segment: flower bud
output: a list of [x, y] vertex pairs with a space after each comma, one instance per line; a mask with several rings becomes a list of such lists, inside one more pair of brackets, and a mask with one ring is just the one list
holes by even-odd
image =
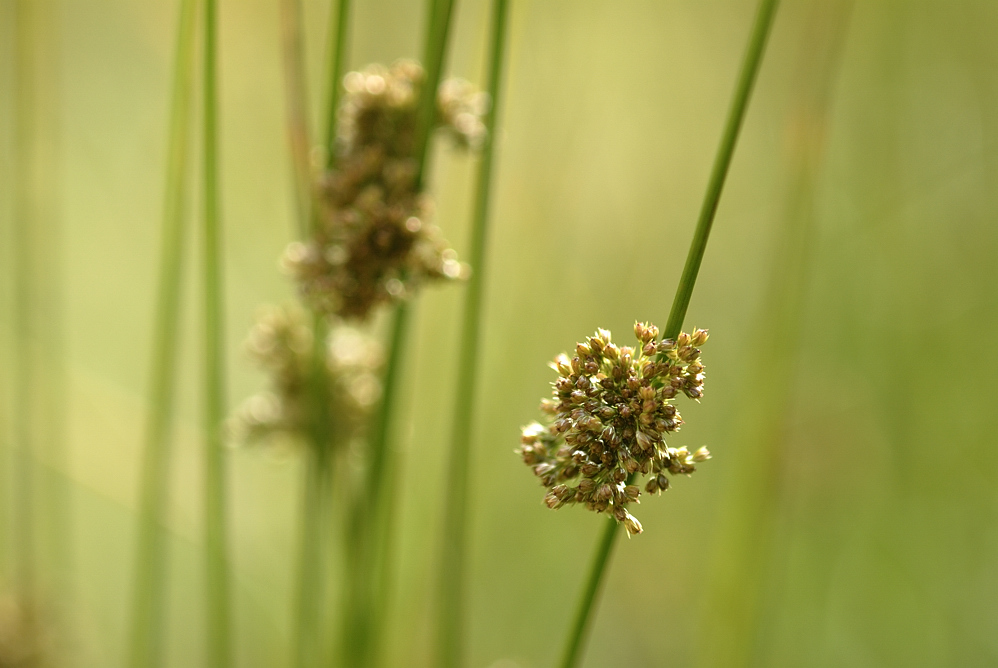
[[572, 372], [571, 361], [563, 352], [555, 358], [551, 365], [561, 376], [569, 376]]
[[634, 516], [629, 513], [625, 513], [626, 515], [623, 522], [626, 529], [629, 535], [636, 535], [642, 533], [643, 528], [639, 521]]
[[553, 510], [559, 508], [563, 505], [561, 501], [553, 492], [549, 492], [544, 498], [544, 502], [547, 507]]
[[650, 437], [639, 429], [636, 433], [636, 441], [641, 450], [647, 451], [653, 449], [654, 443]]

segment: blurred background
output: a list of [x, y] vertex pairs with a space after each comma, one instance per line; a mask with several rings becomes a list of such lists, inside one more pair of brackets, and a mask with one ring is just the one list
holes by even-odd
[[[981, 666], [998, 664], [998, 269], [998, 5], [988, 0], [866, 2], [783, 0], [738, 147], [685, 327], [708, 327], [706, 399], [681, 408], [687, 423], [671, 445], [709, 446], [715, 459], [636, 510], [646, 533], [619, 542], [587, 651], [586, 666]], [[554, 377], [547, 361], [602, 326], [626, 344], [636, 318], [665, 325], [756, 6], [753, 0], [645, 1], [514, 0], [489, 253], [481, 386], [473, 455], [468, 666], [502, 668], [549, 666], [558, 655], [602, 521], [582, 509], [547, 510], [538, 481], [512, 451]], [[0, 16], [0, 338], [0, 597], [11, 591], [18, 540], [19, 455], [27, 442], [36, 508], [35, 574], [67, 666], [108, 667], [123, 663], [136, 537], [138, 484], [157, 275], [176, 2], [45, 0], [35, 6], [36, 178], [30, 345], [35, 381], [30, 388], [16, 371], [26, 349], [16, 347], [17, 193], [29, 181], [16, 163], [12, 1]], [[293, 292], [276, 261], [295, 231], [276, 0], [220, 2], [220, 92], [228, 392], [232, 408], [265, 383], [241, 350], [258, 304], [290, 301]], [[427, 288], [419, 300], [394, 455], [402, 464], [389, 666], [429, 666], [433, 580], [456, 365], [462, 287]], [[237, 664], [249, 667], [287, 664], [301, 461], [260, 449], [236, 448], [228, 454]], [[164, 666], [202, 665], [204, 641], [196, 233], [189, 232], [182, 347], [169, 509], [169, 599]], [[373, 0], [354, 4], [349, 67], [418, 55], [424, 15], [422, 3]], [[443, 232], [461, 253], [466, 251], [475, 160], [440, 142], [431, 179]], [[459, 1], [448, 71], [482, 85], [488, 2]], [[304, 0], [312, 121], [322, 104], [328, 1]]]

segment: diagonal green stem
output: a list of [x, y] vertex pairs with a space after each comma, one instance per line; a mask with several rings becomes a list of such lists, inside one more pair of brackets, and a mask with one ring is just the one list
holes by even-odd
[[735, 148], [778, 4], [778, 0], [761, 0], [756, 16], [754, 29], [744, 58], [719, 148], [714, 163], [689, 252], [666, 326], [663, 333], [664, 338], [674, 338], [679, 335], [689, 304]]
[[139, 529], [128, 663], [135, 668], [157, 665], [161, 656], [165, 554], [162, 526], [166, 504], [169, 473], [169, 431], [173, 408], [173, 395], [175, 384], [184, 242], [184, 216], [192, 123], [191, 104], [193, 81], [196, 7], [194, 0], [181, 0], [175, 59], [163, 217], [159, 284], [149, 391], [150, 409], [146, 430], [142, 474]]
[[618, 531], [618, 522], [611, 517], [606, 523], [595, 553], [589, 575], [584, 587], [581, 600], [571, 627], [572, 631], [567, 644], [560, 664], [561, 668], [570, 668], [578, 665], [586, 638], [592, 621], [592, 612], [601, 590], [603, 577], [610, 560]]
[[[728, 171], [777, 8], [778, 0], [761, 0], [728, 115], [687, 259], [663, 336], [668, 339], [679, 335], [690, 301]], [[583, 644], [588, 634], [593, 610], [612, 551], [617, 531], [617, 523], [610, 519], [598, 544], [597, 550], [560, 663], [561, 668], [573, 668], [580, 663]]]
[[372, 665], [375, 660], [380, 631], [378, 627], [384, 621], [375, 610], [385, 588], [383, 570], [388, 571], [387, 557], [383, 552], [389, 531], [391, 499], [387, 498], [395, 489], [394, 480], [398, 468], [389, 455], [390, 428], [392, 412], [397, 405], [401, 371], [410, 314], [407, 303], [397, 305], [392, 323], [381, 407], [374, 423], [371, 439], [371, 459], [368, 466], [364, 493], [350, 519], [349, 562], [350, 577], [344, 613], [344, 648], [347, 665], [362, 667]]
[[231, 663], [230, 612], [225, 500], [225, 480], [222, 431], [225, 412], [224, 381], [222, 260], [218, 177], [217, 82], [216, 62], [217, 12], [216, 0], [204, 0], [203, 89], [203, 172], [204, 203], [203, 220], [204, 377], [205, 499], [208, 664], [214, 668], [227, 668]]
[[330, 12], [330, 23], [329, 32], [330, 36], [329, 57], [328, 95], [325, 138], [327, 153], [327, 168], [331, 168], [335, 165], [336, 153], [337, 122], [342, 81], [345, 67], [348, 28], [349, 24], [350, 0], [335, 0], [334, 7]]
[[427, 170], [431, 135], [436, 124], [437, 104], [437, 93], [446, 57], [455, 0], [431, 0], [428, 5], [427, 36], [424, 46], [424, 56], [423, 61], [426, 76], [423, 91], [420, 97], [415, 154], [418, 161], [418, 181], [420, 185], [424, 184]]
[[302, 30], [301, 0], [281, 0], [282, 41], [287, 125], [292, 160], [293, 184], [298, 213], [299, 236], [306, 237], [313, 214], [313, 199], [310, 156], [311, 146], [307, 105], [306, 79], [304, 61]]
[[[330, 430], [329, 395], [326, 361], [327, 322], [321, 314], [313, 314], [313, 348], [309, 394], [311, 423], [308, 436], [312, 447], [304, 462], [304, 498], [301, 516], [301, 542], [297, 576], [298, 580], [296, 626], [292, 646], [294, 666], [306, 666], [321, 663], [322, 644], [319, 640], [318, 625], [323, 615], [325, 519], [332, 493], [333, 435]], [[281, 0], [288, 132], [294, 168], [294, 181], [298, 202], [298, 227], [300, 236], [305, 237], [320, 224], [310, 160], [311, 134], [307, 111], [301, 4], [300, 0]], [[332, 85], [330, 105], [336, 109], [343, 58], [348, 0], [340, 0], [338, 11], [332, 11], [335, 27], [331, 26], [330, 78]], [[335, 131], [335, 124], [326, 129], [331, 133]]]
[[464, 631], [464, 589], [471, 437], [476, 394], [487, 242], [496, 128], [508, 18], [508, 0], [494, 0], [492, 17], [487, 79], [487, 89], [492, 103], [484, 121], [488, 134], [480, 162], [476, 186], [472, 227], [470, 261], [474, 271], [467, 287], [460, 351], [450, 462], [447, 479], [440, 567], [438, 579], [440, 590], [437, 604], [438, 624], [438, 666], [454, 668], [462, 664]]
[[[388, 478], [383, 472], [386, 460], [391, 418], [396, 407], [398, 391], [399, 370], [403, 362], [404, 346], [408, 325], [408, 306], [403, 303], [396, 308], [389, 347], [390, 351], [384, 382], [384, 394], [374, 427], [372, 442], [372, 464], [369, 469], [368, 478], [371, 502], [377, 504], [382, 503], [382, 491]], [[427, 75], [420, 101], [419, 134], [422, 138], [417, 143], [418, 168], [419, 178], [422, 183], [427, 161], [429, 133], [434, 124], [436, 109], [436, 91], [439, 87], [453, 4], [453, 0], [432, 0], [428, 25], [429, 33], [425, 60], [436, 64], [432, 67], [427, 66]]]
[[[380, 646], [381, 626], [385, 620], [390, 578], [393, 494], [399, 466], [389, 455], [390, 436], [393, 417], [397, 410], [399, 387], [409, 323], [409, 306], [403, 302], [397, 306], [391, 327], [389, 354], [383, 385], [383, 397], [373, 424], [371, 443], [371, 454], [363, 497], [354, 515], [352, 534], [357, 545], [351, 547], [351, 560], [355, 567], [347, 599], [350, 608], [344, 629], [347, 635], [344, 639], [347, 657], [353, 656], [358, 667], [377, 663]], [[426, 76], [420, 97], [415, 154], [417, 158], [417, 180], [422, 188], [427, 172], [430, 138], [436, 119], [436, 95], [442, 74], [449, 37], [454, 0], [429, 0], [424, 57]], [[361, 653], [362, 659], [351, 653], [351, 646]]]

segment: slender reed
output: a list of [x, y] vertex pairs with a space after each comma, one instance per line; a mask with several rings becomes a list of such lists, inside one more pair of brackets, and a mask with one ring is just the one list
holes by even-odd
[[[734, 95], [713, 167], [687, 259], [663, 335], [664, 340], [679, 336], [693, 291], [730, 164], [779, 0], [761, 0], [757, 12], [749, 43], [737, 82]], [[593, 608], [600, 591], [603, 577], [610, 559], [617, 532], [617, 522], [611, 519], [606, 524], [571, 628], [560, 664], [561, 668], [573, 668], [579, 664], [582, 649], [590, 627]]]
[[323, 592], [322, 563], [325, 528], [324, 524], [323, 501], [327, 495], [326, 457], [330, 455], [323, 450], [312, 448], [306, 452], [303, 464], [304, 484], [298, 575], [298, 604], [295, 634], [292, 641], [293, 665], [301, 667], [320, 665], [319, 655], [322, 645], [318, 626], [320, 607], [324, 599]]
[[218, 176], [218, 150], [216, 68], [217, 7], [215, 0], [204, 0], [203, 31], [203, 192], [204, 368], [205, 498], [208, 664], [216, 668], [226, 668], [231, 662], [229, 582], [226, 527], [223, 422], [225, 415], [224, 380], [222, 261]]
[[[325, 571], [323, 567], [327, 512], [332, 501], [335, 456], [329, 428], [329, 390], [325, 366], [325, 348], [328, 326], [323, 315], [316, 313], [313, 317], [313, 366], [310, 380], [311, 424], [309, 430], [311, 447], [303, 464], [304, 488], [299, 558], [296, 627], [293, 643], [293, 665], [303, 666], [321, 664], [322, 643], [318, 631], [324, 597]], [[302, 22], [300, 0], [282, 0], [282, 10], [284, 55], [289, 134], [294, 166], [294, 179], [299, 211], [299, 233], [303, 238], [319, 224], [310, 161], [311, 142], [307, 108], [304, 59], [301, 28]], [[336, 112], [338, 107], [339, 88], [343, 73], [349, 0], [341, 0], [331, 12], [329, 75], [329, 104], [326, 143], [329, 151], [327, 165], [331, 167], [335, 157]]]
[[476, 186], [472, 224], [470, 261], [474, 270], [467, 287], [459, 357], [459, 363], [449, 469], [447, 478], [440, 566], [438, 577], [438, 665], [447, 668], [461, 666], [463, 654], [464, 624], [464, 589], [471, 438], [476, 396], [487, 242], [497, 115], [499, 106], [508, 17], [508, 0], [493, 0], [486, 87], [492, 103], [484, 119], [487, 135], [480, 160]]
[[[388, 365], [385, 374], [383, 399], [375, 421], [372, 439], [372, 459], [368, 474], [368, 485], [371, 501], [380, 507], [384, 502], [382, 490], [390, 487], [386, 485], [390, 477], [384, 474], [387, 463], [387, 452], [391, 419], [395, 410], [398, 393], [399, 370], [403, 362], [404, 342], [408, 327], [408, 309], [403, 302], [396, 309], [391, 327]], [[453, 0], [431, 0], [427, 27], [428, 31], [424, 54], [426, 76], [421, 95], [416, 147], [418, 180], [423, 183], [427, 168], [429, 140], [436, 113], [436, 91], [439, 86], [449, 33]]]
[[427, 170], [429, 145], [436, 116], [436, 93], [440, 83], [448, 45], [454, 5], [454, 0], [430, 0], [427, 24], [427, 37], [424, 46], [423, 62], [426, 74], [424, 92], [419, 101], [419, 118], [417, 127], [416, 154], [418, 161], [418, 177], [420, 186], [424, 183]]
[[[313, 368], [310, 383], [313, 422], [309, 430], [311, 446], [304, 454], [302, 465], [303, 485], [296, 584], [295, 623], [291, 645], [292, 665], [300, 668], [317, 663], [317, 624], [321, 595], [322, 511], [325, 481], [323, 469], [325, 465], [327, 441], [323, 420], [318, 419], [318, 412], [324, 408], [325, 386], [322, 364], [325, 358], [323, 351], [326, 327], [322, 317], [315, 314], [313, 322]], [[307, 238], [310, 230], [317, 222], [310, 159], [311, 144], [302, 31], [302, 12], [300, 0], [283, 0], [280, 4], [287, 126], [292, 159], [292, 179], [297, 207], [297, 231], [300, 238]]]
[[[382, 624], [388, 595], [388, 583], [391, 564], [392, 499], [398, 467], [389, 456], [390, 433], [400, 391], [399, 385], [409, 324], [409, 305], [404, 302], [396, 307], [390, 328], [388, 361], [384, 378], [382, 402], [374, 420], [371, 442], [371, 459], [369, 463], [364, 499], [369, 507], [357, 514], [355, 536], [366, 535], [367, 555], [362, 566], [368, 573], [359, 577], [363, 581], [369, 581], [371, 595], [358, 612], [360, 627], [351, 641], [354, 645], [365, 644], [369, 662], [376, 662]], [[423, 61], [426, 74], [419, 103], [416, 146], [418, 184], [422, 187], [427, 172], [430, 140], [436, 116], [436, 92], [439, 87], [449, 39], [454, 0], [429, 0]]]
[[287, 123], [293, 170], [292, 178], [298, 212], [297, 220], [299, 237], [306, 238], [313, 213], [313, 199], [310, 157], [311, 146], [310, 139], [303, 47], [301, 5], [300, 0], [281, 0], [280, 6], [281, 12], [282, 38]]
[[160, 662], [164, 602], [165, 552], [162, 527], [168, 492], [170, 424], [173, 412], [181, 292], [180, 288], [185, 242], [184, 214], [188, 191], [189, 152], [191, 138], [196, 6], [194, 0], [183, 0], [180, 4], [174, 67], [165, 190], [161, 235], [160, 274], [154, 328], [149, 393], [150, 411], [147, 419], [142, 470], [139, 527], [128, 656], [128, 664], [137, 668], [155, 665]]
[[[379, 545], [384, 546], [384, 536], [388, 522], [386, 516], [389, 500], [381, 498], [394, 487], [384, 483], [385, 469], [388, 465], [387, 448], [391, 413], [384, 408], [396, 406], [405, 336], [408, 329], [408, 309], [400, 303], [393, 316], [380, 411], [375, 417], [371, 438], [372, 450], [364, 492], [351, 516], [348, 531], [348, 560], [350, 573], [344, 607], [343, 646], [345, 665], [361, 667], [374, 665], [379, 631], [375, 628], [382, 621], [376, 611], [375, 599], [381, 595], [376, 577], [380, 575], [377, 564], [373, 563]], [[387, 561], [386, 555], [381, 554], [382, 561]]]
[[350, 6], [350, 0], [336, 0], [330, 12], [330, 20], [329, 33], [330, 37], [327, 85], [328, 85], [325, 135], [326, 157], [326, 165], [329, 169], [335, 166], [336, 154], [337, 121], [342, 80], [345, 68]]

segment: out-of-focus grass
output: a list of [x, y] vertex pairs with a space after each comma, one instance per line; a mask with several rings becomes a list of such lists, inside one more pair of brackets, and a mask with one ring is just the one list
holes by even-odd
[[[998, 146], [997, 9], [985, 0], [945, 3], [856, 3], [830, 108], [824, 161], [813, 195], [815, 233], [776, 481], [779, 501], [768, 561], [757, 570], [734, 564], [765, 593], [752, 647], [758, 665], [986, 665], [998, 661], [998, 533], [996, 425], [998, 293]], [[472, 498], [470, 666], [487, 666], [505, 657], [525, 668], [553, 662], [600, 521], [587, 512], [544, 509], [540, 486], [511, 451], [553, 376], [545, 362], [599, 325], [626, 332], [636, 318], [664, 323], [755, 3], [745, 1], [593, 3], [525, 0], [513, 4], [507, 96], [496, 185]], [[51, 186], [61, 202], [65, 235], [64, 301], [70, 366], [68, 466], [63, 473], [71, 498], [80, 666], [113, 666], [124, 640], [159, 216], [174, 6], [122, 1], [102, 3], [63, 0], [58, 6], [61, 164]], [[707, 396], [688, 411], [675, 444], [709, 445], [715, 457], [692, 479], [641, 506], [645, 534], [620, 544], [588, 651], [587, 665], [691, 665], [697, 661], [718, 527], [744, 435], [737, 417], [758, 398], [749, 388], [760, 358], [789, 352], [758, 347], [753, 336], [796, 163], [786, 141], [799, 92], [793, 85], [809, 3], [784, 0], [687, 321], [709, 327]], [[221, 3], [222, 182], [227, 246], [227, 351], [233, 402], [257, 389], [262, 379], [240, 358], [239, 345], [257, 302], [286, 299], [291, 290], [276, 270], [276, 257], [293, 232], [275, 2]], [[415, 308], [414, 353], [406, 370], [397, 595], [389, 621], [395, 636], [391, 665], [427, 665], [431, 573], [451, 404], [460, 288], [429, 290]], [[245, 450], [230, 456], [237, 658], [239, 666], [274, 666], [287, 656], [298, 464]], [[169, 634], [165, 665], [193, 665], [201, 654], [201, 470], [193, 391], [180, 394], [177, 463], [173, 477]], [[416, 54], [422, 13], [414, 4], [376, 1], [357, 5], [349, 66]], [[466, 249], [472, 162], [443, 152], [432, 179], [440, 196], [439, 222], [460, 251]], [[487, 2], [460, 3], [451, 71], [475, 79], [482, 68]], [[319, 105], [327, 2], [305, 3], [310, 89]], [[195, 387], [194, 309], [186, 314], [180, 384]]]

